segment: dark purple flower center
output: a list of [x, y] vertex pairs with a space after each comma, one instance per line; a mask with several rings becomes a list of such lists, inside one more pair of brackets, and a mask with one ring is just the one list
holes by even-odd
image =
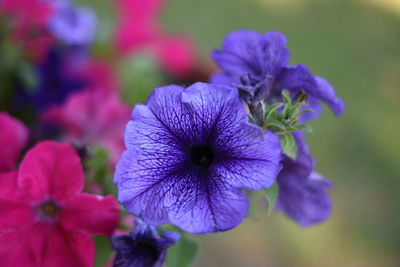
[[202, 167], [207, 168], [213, 163], [215, 156], [215, 155], [211, 148], [207, 145], [199, 145], [191, 148], [190, 153], [190, 159], [194, 165]]
[[54, 201], [50, 200], [49, 200], [42, 203], [36, 207], [36, 214], [38, 219], [40, 220], [47, 221], [51, 221], [55, 220], [58, 216], [60, 212], [60, 208]]

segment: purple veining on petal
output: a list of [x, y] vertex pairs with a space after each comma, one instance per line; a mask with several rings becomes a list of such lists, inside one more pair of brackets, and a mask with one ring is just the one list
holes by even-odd
[[269, 187], [273, 184], [280, 169], [281, 151], [278, 137], [267, 131], [263, 133], [260, 128], [248, 123], [247, 115], [235, 89], [222, 85], [213, 85], [197, 83], [186, 89], [175, 85], [155, 89], [145, 105], [137, 105], [132, 114], [132, 120], [128, 123], [125, 134], [125, 142], [127, 147], [116, 170], [115, 179], [119, 192], [119, 200], [129, 212], [142, 217], [145, 222], [156, 225], [170, 222], [191, 233], [201, 233], [227, 230], [239, 224], [247, 213], [248, 200], [242, 189], [256, 190]]

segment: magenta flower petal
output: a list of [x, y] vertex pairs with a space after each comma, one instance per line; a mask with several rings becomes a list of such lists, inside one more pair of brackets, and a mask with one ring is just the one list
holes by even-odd
[[0, 112], [0, 151], [0, 172], [10, 171], [15, 169], [18, 159], [22, 150], [27, 143], [28, 135], [28, 129], [18, 120], [3, 112]]
[[10, 172], [6, 173], [0, 174], [0, 185], [1, 183], [0, 192], [0, 232], [6, 232], [10, 231], [15, 230], [24, 225], [28, 222], [33, 219], [33, 211], [28, 199], [25, 194], [18, 190], [17, 183], [17, 172]]
[[[41, 224], [32, 224], [18, 231], [8, 233], [0, 234], [0, 244], [2, 244], [0, 251], [0, 259], [3, 267], [22, 266], [35, 266], [46, 267], [63, 266], [68, 267], [70, 266], [85, 267], [93, 266], [95, 248], [93, 240], [87, 235], [67, 231], [62, 228], [55, 225]], [[16, 259], [18, 263], [16, 266]]]
[[40, 143], [27, 153], [21, 164], [19, 172], [0, 174], [0, 265], [5, 267], [20, 266], [40, 266], [51, 267], [55, 266], [66, 267], [73, 266], [86, 267], [93, 266], [95, 249], [91, 235], [98, 234], [105, 234], [110, 235], [115, 229], [119, 220], [117, 202], [110, 196], [104, 198], [93, 195], [80, 194], [83, 186], [83, 172], [79, 157], [73, 148], [68, 145], [47, 141]]
[[164, 2], [163, 0], [149, 0], [145, 1], [139, 0], [118, 0], [116, 3], [118, 14], [119, 14], [115, 36], [117, 50], [122, 54], [126, 55], [141, 52], [150, 52], [156, 57], [160, 64], [167, 71], [174, 75], [179, 77], [187, 75], [193, 70], [195, 62], [194, 48], [190, 41], [182, 37], [176, 36], [171, 36], [164, 33], [157, 21], [159, 13]]
[[84, 181], [84, 175], [79, 156], [76, 153], [73, 148], [68, 145], [59, 144], [51, 141], [47, 141], [41, 143], [29, 151], [27, 153], [21, 164], [19, 174], [19, 187], [26, 191], [34, 200], [42, 200], [43, 198], [50, 197], [58, 201], [63, 201], [78, 194], [83, 189]]
[[55, 227], [47, 233], [47, 240], [38, 234], [35, 238], [31, 240], [33, 249], [38, 242], [43, 242], [43, 245], [46, 249], [41, 259], [44, 267], [63, 266], [69, 266], [86, 267], [93, 266], [95, 253], [95, 248], [93, 240], [89, 235], [65, 230], [61, 227]]
[[67, 142], [79, 145], [96, 145], [101, 146], [108, 151], [112, 165], [116, 164], [124, 149], [123, 138], [123, 132], [126, 124], [129, 120], [130, 114], [130, 108], [121, 102], [116, 94], [108, 93], [95, 89], [78, 93], [70, 97], [68, 101], [64, 106], [54, 109], [49, 110], [43, 117], [44, 122], [55, 124], [62, 128], [63, 132], [63, 140]]
[[113, 197], [109, 196], [104, 197], [82, 193], [76, 197], [65, 203], [65, 207], [60, 220], [65, 228], [93, 235], [106, 235], [110, 236], [116, 228], [119, 220], [119, 208]]
[[[11, 267], [16, 266], [16, 260], [18, 260], [18, 266], [40, 266], [38, 260], [35, 255], [32, 248], [29, 246], [31, 235], [37, 234], [38, 226], [32, 224], [28, 224], [23, 227], [17, 231], [6, 232], [0, 233], [0, 261], [2, 267]], [[35, 244], [36, 248], [41, 244]]]
[[160, 44], [156, 50], [160, 63], [164, 68], [168, 70], [174, 75], [178, 77], [183, 77], [188, 74], [192, 71], [195, 64], [195, 59], [194, 57], [195, 53], [193, 44], [186, 39], [179, 37], [168, 37], [161, 40]]

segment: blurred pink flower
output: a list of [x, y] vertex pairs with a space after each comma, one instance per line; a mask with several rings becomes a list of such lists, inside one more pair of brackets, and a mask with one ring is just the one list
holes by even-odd
[[68, 266], [86, 267], [93, 266], [95, 249], [91, 235], [111, 235], [116, 228], [119, 220], [119, 211], [117, 203], [112, 196], [104, 197], [82, 193], [84, 182], [84, 175], [79, 156], [71, 146], [50, 141], [46, 141], [39, 144], [27, 153], [20, 166], [19, 171], [4, 173], [0, 175], [0, 234], [0, 258], [1, 266], [35, 266], [39, 267]]
[[0, 14], [5, 14], [11, 18], [13, 33], [13, 37], [15, 41], [22, 45], [23, 48], [27, 50], [34, 59], [41, 60], [51, 46], [54, 42], [54, 38], [47, 32], [47, 25], [53, 15], [54, 9], [48, 2], [41, 0], [4, 0], [0, 2]]
[[114, 92], [118, 92], [119, 89], [118, 82], [113, 69], [110, 65], [105, 62], [98, 60], [91, 59], [84, 63], [82, 68], [77, 70], [79, 76], [88, 81], [91, 87], [102, 91], [111, 93]]
[[125, 55], [141, 52], [148, 52], [153, 53], [160, 63], [167, 71], [176, 76], [181, 77], [190, 74], [194, 67], [195, 62], [194, 55], [194, 50], [193, 46], [189, 40], [182, 37], [175, 37], [166, 35], [162, 30], [157, 22], [159, 12], [163, 4], [164, 0], [116, 0], [118, 14], [116, 32], [116, 46], [119, 52]]
[[27, 142], [29, 133], [27, 128], [23, 123], [4, 112], [0, 112], [0, 151], [0, 173], [3, 172], [14, 170], [16, 167], [18, 159], [22, 150], [25, 146]]
[[124, 149], [123, 136], [125, 126], [130, 118], [131, 108], [121, 102], [116, 94], [106, 92], [99, 90], [86, 90], [75, 94], [70, 97], [65, 105], [51, 109], [44, 113], [43, 117], [44, 123], [50, 123], [60, 126], [63, 132], [63, 140], [70, 143], [81, 146], [92, 145], [97, 145], [103, 147], [108, 151], [112, 166], [116, 164]]

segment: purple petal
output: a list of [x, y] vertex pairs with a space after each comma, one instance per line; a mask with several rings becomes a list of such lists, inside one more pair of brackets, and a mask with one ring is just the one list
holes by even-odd
[[212, 58], [224, 71], [241, 76], [247, 74], [252, 74], [258, 76], [263, 74], [263, 64], [260, 51], [265, 43], [262, 35], [254, 31], [246, 30], [238, 30], [227, 35], [223, 41], [222, 50], [216, 50], [211, 55]]
[[332, 187], [331, 183], [315, 172], [313, 172], [314, 160], [308, 153], [308, 148], [305, 142], [301, 138], [300, 134], [295, 136], [299, 149], [296, 161], [286, 158], [283, 162], [283, 168], [277, 179], [279, 187], [279, 193], [276, 208], [281, 211], [294, 220], [300, 225], [304, 227], [324, 221], [330, 216], [332, 202], [326, 190]]
[[313, 76], [305, 65], [301, 64], [294, 66], [290, 66], [283, 69], [276, 81], [274, 86], [274, 90], [279, 90], [286, 89], [291, 90], [294, 94], [299, 91], [303, 90], [311, 96], [321, 101], [325, 102], [336, 115], [340, 115], [344, 108], [344, 104], [342, 100], [336, 97], [334, 90], [330, 84], [326, 80], [322, 78]]
[[179, 205], [175, 205], [173, 211], [170, 215], [171, 223], [175, 224], [182, 228], [184, 231], [197, 234], [229, 230], [242, 222], [247, 213], [249, 204], [246, 194], [239, 190], [235, 189], [229, 189], [223, 181], [226, 178], [215, 176], [210, 178], [207, 182], [202, 183], [200, 178], [193, 182], [191, 187], [182, 188], [184, 193], [176, 200]]
[[54, 2], [55, 9], [55, 13], [49, 24], [49, 28], [52, 33], [66, 43], [72, 45], [86, 45], [90, 44], [93, 40], [95, 35], [96, 29], [96, 16], [93, 10], [87, 8], [81, 7], [77, 7], [68, 1], [63, 0], [59, 0]]
[[265, 53], [263, 60], [266, 65], [266, 72], [271, 76], [276, 76], [281, 70], [281, 68], [285, 67], [288, 63], [290, 54], [288, 49], [286, 49], [287, 40], [285, 36], [278, 32], [267, 32], [264, 36], [265, 40], [268, 45], [268, 49], [265, 49], [264, 53]]
[[197, 83], [186, 89], [178, 86], [169, 86], [155, 89], [146, 105], [136, 105], [131, 120], [126, 127], [125, 140], [127, 149], [117, 167], [115, 178], [119, 191], [119, 200], [129, 212], [142, 217], [145, 222], [152, 224], [160, 224], [169, 221], [189, 232], [196, 233], [227, 230], [239, 224], [247, 212], [248, 204], [247, 197], [240, 189], [258, 189], [270, 186], [275, 180], [280, 167], [281, 153], [278, 137], [266, 131], [263, 135], [259, 127], [247, 123], [247, 114], [236, 90], [227, 86]]
[[274, 134], [268, 131], [261, 132], [260, 128], [251, 123], [243, 123], [241, 128], [237, 129], [235, 133], [228, 130], [223, 131], [216, 142], [217, 147], [225, 147], [230, 148], [226, 151], [220, 153], [226, 155], [218, 166], [216, 171], [222, 176], [227, 177], [227, 182], [233, 187], [253, 190], [257, 190], [270, 187], [275, 181], [277, 175], [281, 168], [280, 164], [281, 156], [281, 148], [278, 137]]

